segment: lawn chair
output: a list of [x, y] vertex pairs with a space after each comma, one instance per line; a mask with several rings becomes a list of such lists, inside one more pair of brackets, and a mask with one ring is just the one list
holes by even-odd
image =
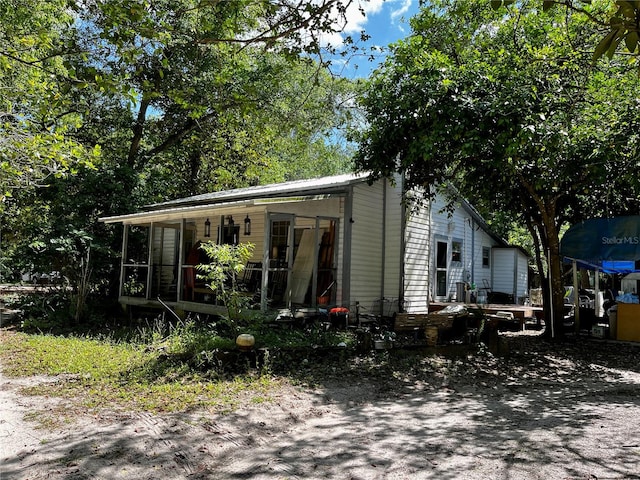
[[[491, 286], [488, 280], [486, 279], [482, 279], [483, 285], [483, 287], [478, 288], [478, 303], [485, 303], [489, 303], [489, 298], [491, 293], [493, 293]], [[481, 297], [485, 299], [484, 302], [480, 301]]]

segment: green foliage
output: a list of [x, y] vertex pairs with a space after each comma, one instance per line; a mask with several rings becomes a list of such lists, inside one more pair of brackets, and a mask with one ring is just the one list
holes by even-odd
[[[144, 8], [138, 4], [103, 1], [90, 4], [79, 10], [84, 22], [79, 25], [78, 41], [89, 53], [88, 60], [76, 59], [75, 71], [111, 79], [123, 91], [133, 92], [130, 109], [133, 120], [124, 156], [128, 166], [146, 174], [169, 163], [173, 179], [176, 171], [183, 173], [181, 192], [195, 193], [211, 179], [219, 189], [213, 171], [231, 169], [229, 178], [239, 177], [241, 182], [260, 181], [266, 172], [280, 171], [281, 176], [287, 169], [287, 150], [305, 151], [303, 145], [312, 151], [319, 150], [333, 127], [346, 82], [332, 79], [321, 66], [309, 60], [309, 54], [318, 54], [319, 43], [299, 40], [301, 35], [314, 37], [321, 33], [332, 32], [334, 23], [325, 20], [344, 11], [343, 3], [333, 0], [299, 3], [284, 1], [275, 6], [244, 0], [222, 2], [193, 2], [189, 0], [163, 0], [151, 3]], [[286, 155], [279, 160], [278, 153]]]
[[[176, 361], [177, 354], [167, 355], [162, 343], [148, 346], [105, 339], [97, 340], [89, 338], [42, 335], [15, 335], [3, 340], [0, 351], [6, 375], [62, 375], [66, 380], [39, 387], [28, 393], [42, 395], [58, 395], [74, 399], [87, 408], [102, 408], [116, 405], [135, 410], [157, 411], [182, 411], [197, 407], [209, 407], [224, 411], [231, 410], [238, 400], [237, 396], [248, 390], [268, 398], [269, 392], [278, 382], [269, 378], [241, 375], [229, 379], [215, 378], [210, 382], [189, 362]], [[179, 331], [174, 335], [184, 335], [186, 331]], [[192, 346], [187, 339], [181, 342]]]
[[637, 204], [630, 192], [638, 192], [637, 169], [638, 123], [633, 97], [621, 92], [632, 91], [637, 81], [634, 74], [610, 64], [592, 68], [590, 55], [580, 48], [596, 31], [577, 14], [565, 28], [564, 14], [552, 8], [547, 16], [523, 8], [517, 17], [505, 17], [479, 1], [431, 1], [412, 22], [414, 34], [394, 47], [393, 55], [372, 78], [362, 101], [369, 122], [367, 130], [355, 137], [361, 145], [355, 161], [360, 169], [373, 171], [374, 176], [387, 176], [397, 171], [405, 174], [407, 186], [420, 190], [427, 186], [426, 195], [434, 195], [434, 186], [454, 185], [462, 195], [486, 212], [497, 211], [528, 228], [540, 266], [542, 255], [550, 250], [556, 309], [562, 309], [559, 246], [561, 227], [597, 212], [610, 214], [636, 210]]
[[93, 145], [82, 145], [69, 134], [78, 124], [79, 119], [72, 106], [73, 100], [66, 94], [69, 83], [68, 73], [59, 52], [65, 49], [65, 35], [74, 20], [67, 0], [53, 0], [49, 2], [7, 0], [0, 5], [0, 21], [3, 33], [0, 40], [0, 87], [3, 93], [0, 99], [0, 130], [3, 140], [0, 144], [0, 214], [7, 198], [12, 196], [14, 191], [39, 185], [51, 176], [62, 176], [72, 172], [80, 165], [91, 166], [99, 157], [100, 149]]
[[[317, 36], [334, 28], [327, 18], [345, 11], [338, 0], [299, 3], [286, 1], [274, 6], [252, 1], [200, 2], [189, 0], [79, 2], [62, 0], [48, 2], [7, 0], [0, 7], [3, 34], [0, 44], [0, 85], [3, 89], [0, 122], [4, 140], [0, 146], [0, 212], [2, 219], [1, 252], [12, 276], [58, 260], [49, 254], [56, 250], [50, 241], [74, 242], [77, 230], [91, 235], [92, 287], [116, 294], [117, 271], [111, 263], [121, 249], [118, 227], [97, 224], [98, 217], [132, 212], [146, 204], [203, 192], [348, 171], [351, 145], [340, 141], [339, 129], [351, 120], [352, 83], [331, 77], [323, 63], [310, 60], [319, 50]], [[299, 41], [301, 35], [313, 41]]]
[[9, 349], [13, 351], [11, 367], [5, 372], [9, 375], [19, 374], [28, 376], [41, 374], [56, 375], [64, 374], [81, 375], [85, 380], [102, 381], [119, 375], [121, 371], [127, 369], [141, 361], [142, 356], [139, 348], [126, 344], [116, 344], [99, 340], [77, 337], [65, 337], [46, 335], [21, 335], [8, 344], [3, 345], [3, 350]]
[[[351, 344], [353, 340], [348, 334], [319, 329], [274, 331], [258, 320], [252, 330], [264, 352], [259, 367], [235, 348], [235, 338], [220, 337], [217, 323], [208, 324], [192, 319], [173, 325], [157, 319], [118, 339], [113, 333], [107, 336], [65, 336], [16, 334], [4, 336], [0, 348], [4, 375], [59, 375], [60, 381], [46, 384], [28, 392], [39, 395], [58, 395], [75, 399], [87, 408], [98, 408], [118, 406], [134, 410], [160, 411], [182, 411], [203, 407], [224, 411], [232, 410], [242, 396], [248, 392], [259, 401], [270, 401], [271, 392], [287, 380], [274, 378], [271, 374], [276, 371], [295, 376], [302, 375], [311, 364], [327, 361], [327, 350], [318, 347], [336, 346], [340, 341]], [[347, 349], [340, 348], [341, 355], [332, 354], [331, 369], [337, 360], [346, 365], [342, 355]]]
[[211, 263], [196, 265], [197, 271], [202, 272], [198, 277], [205, 279], [210, 287], [222, 301], [227, 308], [229, 319], [236, 322], [239, 318], [243, 306], [243, 298], [238, 286], [238, 275], [244, 271], [247, 261], [251, 258], [254, 247], [253, 243], [242, 243], [237, 245], [219, 244], [210, 241], [202, 244], [200, 248], [205, 251]]
[[78, 294], [69, 289], [63, 283], [36, 293], [23, 295], [23, 294], [3, 299], [8, 307], [19, 311], [17, 317], [20, 329], [26, 332], [43, 332], [55, 334], [66, 334], [73, 332], [105, 331], [114, 328], [121, 319], [117, 316], [121, 313], [121, 308], [115, 300], [109, 300], [93, 292], [82, 299], [84, 308], [82, 317], [78, 318]]
[[55, 290], [46, 294], [32, 294], [18, 297], [8, 304], [12, 307], [19, 310], [20, 328], [28, 332], [38, 331], [43, 332], [58, 331], [62, 328], [70, 326], [69, 296], [67, 292], [63, 290]]
[[[610, 0], [595, 1], [591, 0], [541, 0], [542, 9], [545, 13], [553, 8], [564, 8], [568, 14], [567, 18], [579, 15], [607, 32], [604, 36], [600, 36], [595, 45], [592, 56], [593, 63], [606, 56], [610, 60], [622, 50], [627, 54], [632, 54], [634, 62], [638, 62], [640, 21], [640, 4], [634, 0], [618, 0], [614, 2]], [[513, 6], [517, 8], [519, 3], [514, 0], [491, 0], [490, 5], [495, 9]]]

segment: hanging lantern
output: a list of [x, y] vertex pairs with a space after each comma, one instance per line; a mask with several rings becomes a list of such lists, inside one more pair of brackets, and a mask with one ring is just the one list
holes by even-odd
[[211, 223], [209, 219], [210, 218], [207, 218], [204, 224], [204, 237], [210, 237], [211, 233]]
[[247, 214], [246, 218], [244, 220], [244, 234], [248, 236], [251, 235], [251, 220]]

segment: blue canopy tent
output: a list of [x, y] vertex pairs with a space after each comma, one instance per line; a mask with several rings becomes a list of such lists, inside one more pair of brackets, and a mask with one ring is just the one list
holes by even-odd
[[607, 273], [630, 273], [640, 271], [639, 265], [640, 257], [640, 216], [622, 216], [622, 217], [589, 219], [573, 226], [562, 236], [560, 252], [565, 261], [570, 262], [576, 261], [578, 266]]
[[[574, 288], [577, 292], [577, 268], [584, 268], [610, 274], [625, 274], [640, 271], [640, 220], [640, 216], [622, 216], [611, 218], [597, 218], [584, 221], [571, 227], [562, 237], [560, 247], [560, 253], [565, 263], [574, 263]], [[596, 316], [601, 317], [601, 305], [599, 293], [598, 275], [596, 275]], [[576, 327], [577, 329], [580, 321], [577, 317]], [[576, 312], [580, 311], [576, 301]]]

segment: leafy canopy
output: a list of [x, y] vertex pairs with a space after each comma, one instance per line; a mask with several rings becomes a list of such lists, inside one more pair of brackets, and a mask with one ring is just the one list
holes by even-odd
[[68, 96], [68, 89], [72, 83], [61, 52], [66, 49], [67, 41], [66, 34], [74, 22], [72, 3], [64, 0], [45, 2], [34, 0], [10, 0], [0, 3], [0, 23], [2, 30], [0, 37], [0, 142], [0, 212], [4, 211], [4, 202], [17, 190], [44, 184], [48, 178], [67, 174], [82, 165], [90, 166], [99, 158], [100, 147], [82, 145], [68, 133], [79, 124], [80, 117], [74, 113], [73, 99]]
[[[636, 0], [541, 0], [542, 8], [545, 12], [555, 7], [562, 7], [572, 14], [579, 14], [583, 16], [599, 28], [603, 35], [599, 39], [593, 52], [592, 60], [596, 61], [605, 56], [612, 60], [614, 55], [622, 50], [633, 56], [633, 60], [637, 62], [640, 55], [639, 43], [640, 39], [640, 3]], [[491, 6], [495, 9], [519, 4], [516, 0], [491, 0]]]
[[637, 207], [626, 199], [631, 192], [637, 192], [638, 148], [636, 100], [625, 93], [634, 89], [638, 78], [617, 64], [593, 66], [586, 47], [599, 33], [578, 14], [566, 26], [563, 13], [553, 9], [546, 15], [523, 6], [516, 15], [506, 17], [480, 2], [460, 0], [431, 1], [412, 22], [413, 35], [397, 44], [389, 61], [373, 76], [362, 100], [368, 122], [366, 129], [355, 136], [361, 145], [355, 161], [360, 169], [372, 171], [374, 178], [403, 172], [408, 187], [429, 197], [437, 187], [455, 186], [461, 194], [487, 211], [495, 210], [523, 222], [534, 239], [539, 265], [543, 253], [551, 252], [553, 286], [560, 300], [556, 307], [560, 312], [562, 283], [559, 253], [559, 232], [563, 224], [597, 212], [618, 212]]

